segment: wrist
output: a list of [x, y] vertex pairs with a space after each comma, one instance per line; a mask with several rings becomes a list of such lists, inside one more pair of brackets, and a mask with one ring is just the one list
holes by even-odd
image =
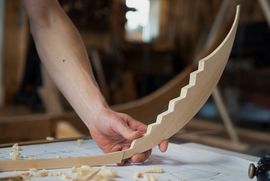
[[88, 128], [90, 129], [91, 126], [95, 125], [100, 119], [100, 117], [110, 111], [111, 111], [111, 109], [103, 98], [96, 101], [93, 101], [91, 105], [86, 113], [85, 118], [83, 120]]

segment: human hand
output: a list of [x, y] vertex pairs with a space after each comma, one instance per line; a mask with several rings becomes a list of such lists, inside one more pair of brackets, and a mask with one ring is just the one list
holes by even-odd
[[[146, 125], [134, 119], [127, 114], [119, 113], [108, 108], [99, 112], [95, 120], [89, 124], [89, 129], [92, 137], [96, 142], [99, 147], [106, 153], [124, 150], [129, 148], [132, 141], [140, 137], [145, 133], [147, 129]], [[145, 161], [151, 154], [151, 150], [134, 155], [130, 159], [132, 163], [136, 163]], [[164, 139], [159, 145], [160, 151], [165, 152], [168, 146], [168, 141]]]

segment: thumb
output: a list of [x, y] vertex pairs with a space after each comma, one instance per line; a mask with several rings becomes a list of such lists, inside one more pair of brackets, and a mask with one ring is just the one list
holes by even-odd
[[140, 131], [134, 130], [129, 127], [126, 123], [127, 122], [121, 121], [116, 122], [117, 125], [115, 125], [116, 127], [116, 132], [126, 139], [126, 140], [130, 141], [134, 141], [133, 140], [142, 136], [142, 132]]

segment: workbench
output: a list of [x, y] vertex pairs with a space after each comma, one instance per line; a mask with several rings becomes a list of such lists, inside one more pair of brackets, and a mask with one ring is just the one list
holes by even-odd
[[[242, 154], [193, 143], [178, 144], [170, 143], [167, 153], [162, 153], [155, 147], [151, 156], [147, 161], [142, 164], [131, 165], [127, 166], [118, 166], [112, 165], [106, 167], [112, 167], [118, 174], [117, 180], [132, 180], [135, 172], [150, 169], [157, 169], [162, 168], [165, 172], [161, 174], [153, 174], [160, 180], [204, 180], [219, 180], [217, 181], [226, 180], [232, 180], [245, 181], [249, 179], [247, 174], [248, 168], [250, 162], [257, 162], [258, 158], [251, 156]], [[93, 140], [88, 139], [83, 141], [83, 143], [79, 144], [75, 140], [71, 141], [55, 142], [29, 145], [21, 146], [22, 149], [21, 154], [26, 159], [30, 158], [34, 159], [43, 158], [51, 158], [60, 159], [64, 157], [85, 156], [90, 156], [102, 154], [102, 151], [98, 148]], [[0, 148], [0, 159], [10, 159], [9, 154], [12, 148], [10, 146], [5, 148]], [[15, 176], [25, 171], [14, 171], [10, 172], [0, 172], [0, 178], [10, 176]], [[59, 169], [49, 170], [52, 172], [60, 171], [68, 175], [73, 176], [70, 168], [65, 169]], [[32, 180], [63, 180], [62, 178], [40, 177], [33, 177]]]

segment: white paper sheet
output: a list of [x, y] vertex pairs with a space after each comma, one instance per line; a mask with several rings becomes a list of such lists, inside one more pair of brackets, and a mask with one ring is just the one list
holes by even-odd
[[[113, 167], [117, 172], [119, 176], [116, 180], [132, 180], [134, 173], [137, 171], [155, 168], [163, 168], [166, 172], [162, 174], [153, 174], [160, 180], [169, 181], [167, 180], [176, 181], [205, 181], [209, 180], [216, 181], [230, 181], [234, 180], [241, 181], [245, 181], [249, 180], [247, 172], [250, 161], [233, 156], [218, 153], [198, 148], [193, 148], [185, 144], [180, 145], [176, 144], [170, 144], [167, 153], [161, 153], [155, 148], [150, 158], [144, 164], [118, 167], [116, 166]], [[82, 156], [102, 154], [102, 152], [93, 141], [87, 139], [83, 144], [79, 145], [74, 141], [52, 143], [46, 144], [22, 146], [22, 155], [26, 157], [33, 156], [36, 158], [56, 158], [57, 156], [66, 157]], [[9, 159], [9, 153], [12, 148], [2, 148], [0, 151], [0, 159]], [[19, 172], [1, 172], [0, 177], [17, 175]], [[63, 180], [60, 178], [54, 178], [47, 177], [43, 178], [34, 178], [31, 180]], [[52, 171], [60, 171], [72, 176], [71, 169], [56, 169]]]

